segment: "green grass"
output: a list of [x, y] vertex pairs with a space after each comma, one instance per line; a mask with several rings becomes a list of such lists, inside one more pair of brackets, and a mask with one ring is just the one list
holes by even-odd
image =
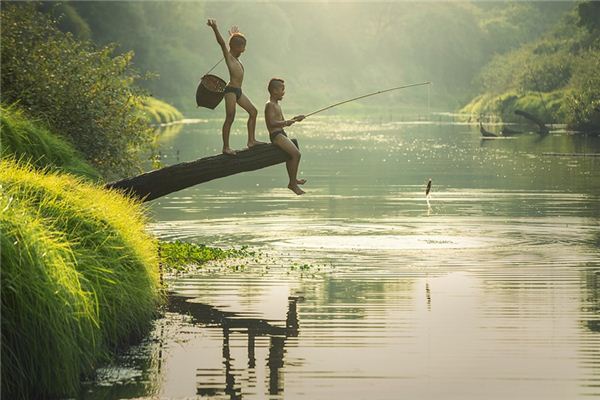
[[69, 142], [45, 129], [41, 123], [32, 122], [24, 116], [23, 112], [13, 106], [0, 106], [0, 140], [1, 146], [0, 154], [1, 158], [11, 157], [15, 158], [39, 168], [48, 168], [78, 175], [94, 180], [100, 179], [100, 175]]
[[49, 171], [43, 172], [4, 158], [0, 163], [0, 184], [2, 188], [0, 221], [2, 313], [1, 326], [2, 330], [2, 398], [20, 399], [73, 396], [77, 393], [80, 377], [92, 371], [95, 366], [109, 358], [116, 348], [145, 333], [162, 299], [159, 276], [157, 243], [145, 232], [146, 217], [141, 205], [115, 192], [109, 192], [73, 176]]
[[143, 111], [147, 116], [150, 122], [156, 124], [163, 124], [178, 121], [183, 119], [183, 114], [173, 106], [167, 103], [152, 97], [146, 96], [148, 97], [143, 98], [141, 107]]

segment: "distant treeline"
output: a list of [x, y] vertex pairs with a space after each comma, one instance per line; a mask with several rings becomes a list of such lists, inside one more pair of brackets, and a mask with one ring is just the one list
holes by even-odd
[[[480, 71], [498, 54], [510, 53], [541, 37], [558, 23], [562, 15], [577, 6], [568, 2], [548, 2], [396, 3], [335, 3], [175, 2], [87, 2], [43, 3], [44, 10], [62, 18], [61, 27], [79, 37], [93, 39], [97, 44], [118, 43], [118, 51], [134, 51], [133, 63], [141, 72], [156, 72], [159, 77], [141, 83], [155, 96], [167, 99], [182, 110], [194, 110], [194, 91], [199, 78], [222, 57], [211, 30], [205, 25], [207, 17], [216, 18], [224, 36], [231, 25], [238, 25], [248, 38], [247, 52], [241, 57], [246, 69], [244, 89], [258, 107], [267, 99], [266, 86], [269, 77], [281, 77], [288, 83], [288, 110], [301, 112], [371, 91], [406, 83], [432, 80], [431, 105], [438, 108], [457, 109], [481, 92]], [[420, 88], [395, 93], [361, 103], [365, 107], [385, 107], [402, 111], [403, 107], [423, 107], [427, 105], [427, 90]], [[227, 79], [226, 68], [222, 64], [214, 72]]]

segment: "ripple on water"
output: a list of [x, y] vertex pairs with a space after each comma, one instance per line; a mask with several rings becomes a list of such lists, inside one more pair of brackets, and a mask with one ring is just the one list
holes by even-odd
[[271, 243], [277, 247], [286, 247], [312, 249], [349, 250], [410, 250], [443, 249], [462, 249], [488, 247], [499, 244], [502, 240], [462, 236], [430, 235], [354, 235], [350, 236], [342, 235], [315, 235], [311, 236], [304, 236]]

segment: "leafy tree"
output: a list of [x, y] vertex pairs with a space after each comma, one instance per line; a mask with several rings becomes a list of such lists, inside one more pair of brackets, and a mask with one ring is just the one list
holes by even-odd
[[590, 33], [595, 34], [600, 33], [600, 2], [594, 1], [590, 1], [586, 2], [581, 2], [578, 6], [579, 25], [585, 27]]
[[44, 121], [51, 131], [64, 135], [106, 176], [129, 173], [136, 169], [141, 151], [150, 141], [151, 131], [139, 108], [141, 92], [133, 85], [138, 76], [131, 66], [132, 53], [114, 56], [114, 46], [98, 48], [90, 42], [77, 40], [57, 29], [56, 21], [36, 10], [34, 4], [5, 3], [1, 11], [1, 38], [2, 42], [1, 65], [2, 102], [10, 104], [17, 102], [28, 114]]
[[[205, 33], [205, 22], [203, 16], [203, 4], [196, 2], [166, 1], [145, 2], [141, 1], [71, 1], [65, 4], [76, 14], [61, 12], [52, 1], [47, 7], [55, 9], [55, 14], [62, 14], [62, 20], [81, 19], [90, 28], [92, 41], [101, 46], [116, 43], [116, 52], [125, 53], [132, 51], [135, 55], [133, 62], [139, 71], [147, 77], [138, 83], [156, 97], [167, 99], [179, 108], [190, 108], [195, 105], [193, 98], [195, 87], [202, 73], [198, 71], [199, 53], [198, 39], [200, 32]], [[69, 32], [76, 33], [71, 29], [65, 27]]]

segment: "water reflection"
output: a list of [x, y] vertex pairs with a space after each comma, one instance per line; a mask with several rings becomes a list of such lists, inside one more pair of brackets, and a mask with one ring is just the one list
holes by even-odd
[[284, 327], [280, 327], [269, 321], [258, 318], [245, 318], [233, 312], [221, 311], [210, 305], [194, 302], [185, 297], [169, 295], [168, 311], [190, 316], [192, 317], [192, 322], [201, 326], [217, 326], [222, 328], [223, 343], [222, 348], [225, 370], [225, 382], [221, 385], [201, 382], [207, 370], [199, 371], [197, 394], [202, 396], [224, 394], [228, 395], [232, 399], [242, 399], [241, 387], [236, 384], [236, 377], [232, 367], [232, 359], [230, 349], [230, 333], [235, 332], [247, 333], [247, 362], [249, 374], [253, 374], [253, 370], [256, 366], [255, 343], [257, 337], [268, 337], [270, 342], [267, 363], [269, 371], [269, 394], [276, 395], [283, 393], [283, 380], [281, 370], [284, 366], [285, 344], [287, 339], [291, 337], [297, 337], [299, 333], [299, 325], [297, 311], [298, 297], [289, 297], [287, 315]]
[[[149, 339], [144, 361], [129, 368], [127, 362], [117, 364], [125, 383], [93, 386], [95, 393], [111, 390], [109, 397], [325, 399], [340, 398], [571, 399], [600, 396], [599, 266], [600, 262], [600, 158], [547, 157], [544, 153], [600, 152], [600, 138], [551, 133], [544, 137], [523, 134], [513, 139], [481, 141], [476, 125], [378, 120], [356, 120], [332, 117], [312, 119], [288, 132], [298, 138], [303, 150], [302, 170], [311, 191], [301, 198], [288, 195], [285, 168], [278, 166], [214, 181], [169, 195], [150, 204], [155, 221], [150, 228], [158, 237], [229, 247], [247, 245], [270, 256], [250, 259], [244, 273], [216, 270], [169, 281], [173, 295], [170, 308]], [[164, 163], [193, 160], [220, 151], [220, 121], [204, 121], [186, 127], [161, 144]], [[245, 142], [245, 127], [241, 124], [233, 129], [233, 141]], [[428, 206], [423, 190], [429, 177], [434, 183]], [[323, 268], [291, 269], [294, 263], [328, 266]]]

